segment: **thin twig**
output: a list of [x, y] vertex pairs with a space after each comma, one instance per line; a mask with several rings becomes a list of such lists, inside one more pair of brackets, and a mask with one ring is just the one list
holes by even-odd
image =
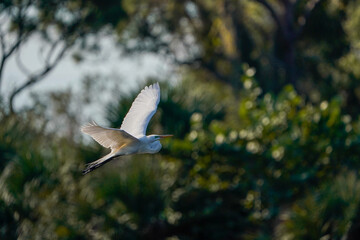
[[45, 63], [48, 64], [49, 64], [50, 60], [51, 60], [51, 56], [52, 56], [56, 48], [62, 39], [63, 38], [59, 38], [59, 39], [52, 43], [47, 55], [46, 60], [45, 58]]
[[26, 67], [23, 63], [20, 56], [20, 51], [17, 51], [15, 57], [16, 62], [18, 67], [22, 73], [26, 75], [30, 75], [31, 74], [30, 70], [26, 68]]
[[14, 113], [14, 100], [17, 95], [27, 88], [40, 81], [56, 66], [63, 57], [66, 52], [69, 49], [70, 45], [66, 43], [55, 59], [51, 64], [47, 64], [42, 71], [41, 71], [37, 74], [30, 76], [26, 82], [15, 90], [11, 95], [9, 101], [9, 108], [11, 113]]

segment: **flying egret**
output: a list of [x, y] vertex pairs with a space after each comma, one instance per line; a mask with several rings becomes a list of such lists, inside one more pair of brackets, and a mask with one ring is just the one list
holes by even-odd
[[90, 135], [93, 139], [106, 148], [110, 148], [111, 152], [103, 157], [93, 162], [89, 163], [83, 173], [84, 175], [103, 165], [113, 159], [124, 155], [148, 153], [155, 153], [159, 152], [162, 146], [159, 140], [165, 138], [173, 136], [174, 135], [145, 135], [148, 124], [150, 120], [157, 110], [157, 106], [160, 100], [160, 88], [158, 83], [145, 87], [139, 94], [134, 101], [129, 111], [125, 117], [120, 128], [121, 129], [111, 128], [105, 128], [98, 125], [95, 122], [89, 123], [81, 127], [81, 131], [86, 134]]

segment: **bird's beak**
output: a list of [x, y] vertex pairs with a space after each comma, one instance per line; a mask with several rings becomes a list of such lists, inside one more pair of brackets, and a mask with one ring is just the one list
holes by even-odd
[[173, 137], [173, 135], [160, 135], [160, 137], [159, 135], [160, 139], [166, 138]]

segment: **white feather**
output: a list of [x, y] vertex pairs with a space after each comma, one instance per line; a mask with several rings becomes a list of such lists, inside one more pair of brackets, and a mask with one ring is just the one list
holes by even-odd
[[125, 131], [135, 137], [138, 138], [145, 136], [147, 127], [149, 122], [152, 117], [156, 112], [158, 104], [160, 100], [160, 88], [158, 83], [154, 84], [144, 88], [139, 94], [134, 101], [129, 111], [125, 117], [120, 128], [120, 129]]
[[107, 148], [111, 148], [111, 150], [115, 150], [122, 146], [122, 145], [134, 142], [139, 140], [126, 132], [120, 129], [109, 128], [105, 128], [98, 125], [94, 122], [86, 124], [82, 128], [81, 126], [81, 131], [84, 133], [89, 135], [100, 144], [105, 147]]

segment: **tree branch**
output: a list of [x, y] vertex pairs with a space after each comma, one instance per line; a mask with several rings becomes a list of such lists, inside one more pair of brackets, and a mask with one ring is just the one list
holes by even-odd
[[70, 45], [69, 44], [65, 44], [61, 51], [59, 53], [51, 64], [49, 64], [51, 56], [48, 55], [48, 59], [46, 59], [47, 64], [46, 65], [42, 71], [41, 71], [37, 74], [30, 76], [29, 76], [28, 80], [14, 91], [11, 95], [9, 101], [9, 108], [11, 113], [15, 113], [14, 108], [14, 101], [16, 96], [20, 93], [27, 88], [40, 81], [56, 66], [63, 57]]
[[2, 55], [4, 55], [6, 50], [4, 35], [4, 34], [0, 28], [0, 42], [2, 53]]
[[48, 66], [49, 62], [50, 64], [51, 58], [56, 48], [60, 42], [61, 40], [61, 39], [60, 37], [57, 41], [53, 42], [53, 43], [50, 48], [48, 52], [47, 56], [45, 60], [45, 62]]
[[29, 75], [31, 74], [30, 70], [26, 68], [26, 67], [23, 63], [20, 57], [20, 51], [17, 51], [17, 55], [16, 53], [15, 58], [17, 65], [21, 72], [25, 74], [25, 75]]
[[[3, 32], [1, 30], [0, 33], [0, 38], [1, 44], [2, 54], [0, 62], [0, 89], [1, 91], [2, 76], [5, 65], [7, 60], [20, 46], [27, 39], [31, 32], [32, 31], [26, 32], [24, 33], [25, 12], [29, 7], [31, 3], [31, 1], [27, 1], [29, 2], [23, 6], [20, 6], [18, 10], [17, 15], [12, 17], [18, 20], [18, 25], [17, 38], [15, 42], [12, 46], [9, 47], [8, 51], [6, 51], [5, 37]], [[13, 9], [9, 9], [9, 13], [11, 16], [11, 10]]]
[[[4, 51], [1, 58], [0, 63], [0, 90], [1, 88], [2, 78], [2, 74], [7, 60], [14, 52], [14, 51], [18, 49], [23, 41], [25, 41], [29, 34], [22, 35], [24, 34], [20, 33], [19, 32], [16, 42], [12, 45], [8, 51], [4, 50]], [[5, 49], [5, 44], [4, 47]], [[3, 37], [2, 39], [4, 39]]]
[[1, 84], [2, 78], [2, 74], [6, 59], [6, 51], [5, 40], [3, 32], [0, 29], [0, 38], [1, 44], [2, 54], [0, 62], [0, 91], [1, 89]]

